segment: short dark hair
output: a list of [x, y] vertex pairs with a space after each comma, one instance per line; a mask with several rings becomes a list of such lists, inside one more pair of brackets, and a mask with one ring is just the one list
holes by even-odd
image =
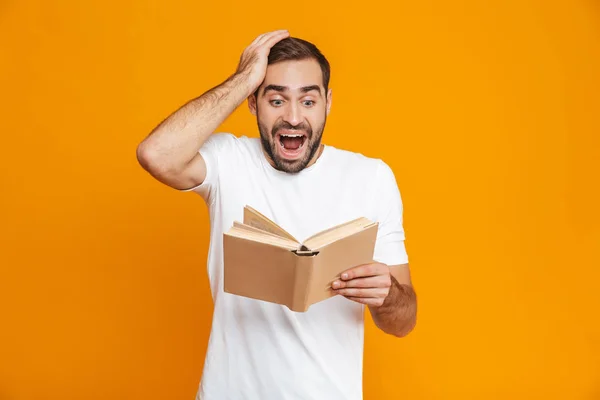
[[[303, 39], [292, 37], [288, 37], [276, 43], [270, 50], [268, 58], [268, 65], [274, 64], [279, 62], [295, 60], [298, 61], [308, 59], [314, 59], [319, 63], [322, 73], [323, 84], [325, 91], [325, 96], [327, 96], [327, 92], [330, 79], [330, 65], [327, 59], [315, 45]], [[258, 94], [258, 90], [254, 94]]]

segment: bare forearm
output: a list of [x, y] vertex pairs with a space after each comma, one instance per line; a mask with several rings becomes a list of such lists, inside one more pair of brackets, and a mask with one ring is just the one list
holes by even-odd
[[164, 170], [176, 170], [182, 168], [193, 159], [203, 144], [218, 127], [249, 95], [251, 89], [242, 75], [237, 74], [232, 76], [220, 85], [209, 90], [197, 98], [188, 102], [173, 113], [155, 128], [151, 133], [140, 145], [138, 151], [151, 159], [156, 168]]
[[404, 284], [399, 284], [397, 280], [393, 276], [391, 277], [392, 283], [389, 292], [383, 304], [379, 307], [369, 306], [371, 314], [376, 325], [385, 332], [399, 337], [406, 336], [414, 327], [416, 323], [416, 313], [417, 309], [416, 294], [412, 286]]

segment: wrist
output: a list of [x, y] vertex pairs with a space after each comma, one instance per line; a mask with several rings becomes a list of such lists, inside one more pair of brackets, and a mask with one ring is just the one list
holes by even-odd
[[243, 72], [235, 72], [228, 80], [232, 89], [237, 91], [245, 98], [249, 97], [253, 93], [255, 89], [250, 83], [247, 74]]

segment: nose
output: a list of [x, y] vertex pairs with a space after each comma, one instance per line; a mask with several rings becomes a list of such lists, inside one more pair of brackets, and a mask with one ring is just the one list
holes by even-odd
[[301, 112], [300, 108], [298, 104], [294, 102], [290, 102], [286, 108], [283, 118], [286, 122], [293, 126], [296, 126], [301, 123], [302, 119]]

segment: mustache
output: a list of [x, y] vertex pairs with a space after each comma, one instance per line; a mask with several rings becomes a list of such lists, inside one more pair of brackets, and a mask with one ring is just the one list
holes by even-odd
[[312, 136], [312, 130], [308, 124], [304, 122], [301, 123], [297, 125], [293, 125], [287, 122], [283, 121], [283, 122], [277, 124], [273, 126], [272, 130], [272, 134], [275, 135], [278, 131], [282, 129], [291, 130], [295, 130], [307, 132], [308, 136]]

